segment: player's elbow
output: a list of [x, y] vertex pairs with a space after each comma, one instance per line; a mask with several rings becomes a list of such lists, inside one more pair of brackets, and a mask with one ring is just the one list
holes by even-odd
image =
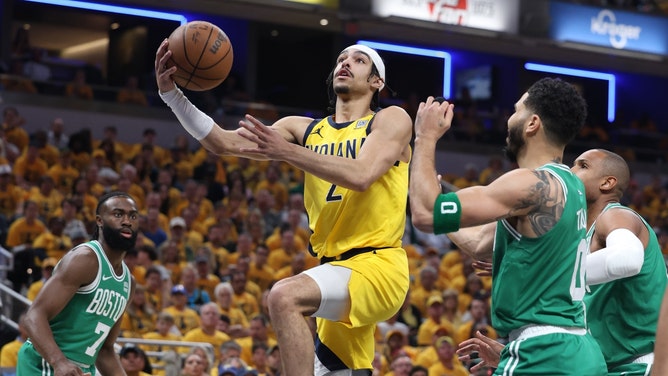
[[430, 212], [416, 208], [411, 205], [411, 220], [414, 227], [423, 232], [429, 233], [433, 232], [433, 214]]

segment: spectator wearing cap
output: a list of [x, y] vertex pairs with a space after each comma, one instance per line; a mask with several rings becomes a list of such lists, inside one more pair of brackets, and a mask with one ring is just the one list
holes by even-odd
[[63, 232], [65, 225], [65, 220], [61, 217], [51, 217], [48, 221], [48, 230], [38, 236], [32, 243], [33, 248], [40, 254], [46, 254], [46, 256], [60, 260], [72, 247], [72, 240], [66, 235]]
[[427, 301], [431, 295], [440, 295], [441, 291], [437, 288], [436, 283], [438, 279], [438, 272], [434, 267], [427, 265], [420, 270], [418, 284], [411, 288], [410, 302], [419, 309], [422, 317], [427, 316]]
[[11, 222], [16, 217], [22, 213], [22, 207], [24, 200], [25, 192], [18, 186], [14, 184], [14, 180], [12, 172], [12, 167], [8, 164], [0, 164], [0, 214], [7, 222]]
[[376, 326], [376, 335], [375, 333], [377, 343], [383, 343], [385, 339], [387, 334], [392, 330], [396, 330], [401, 331], [407, 338], [410, 333], [410, 328], [404, 323], [398, 321], [400, 311], [399, 311], [386, 320], [379, 322]]
[[228, 335], [221, 331], [217, 330], [217, 326], [220, 314], [219, 308], [216, 303], [206, 303], [200, 307], [200, 323], [199, 327], [190, 330], [184, 334], [183, 341], [188, 342], [199, 342], [208, 343], [212, 345], [214, 349], [214, 364], [220, 359], [220, 348], [223, 343], [231, 339]]
[[188, 264], [182, 268], [180, 284], [185, 288], [187, 296], [187, 305], [191, 308], [199, 312], [199, 307], [207, 303], [211, 302], [211, 296], [205, 291], [197, 286], [197, 271], [193, 265]]
[[171, 304], [163, 310], [171, 315], [174, 319], [175, 325], [182, 335], [192, 329], [199, 327], [200, 321], [197, 311], [187, 306], [187, 292], [184, 286], [179, 284], [172, 287], [171, 294]]
[[[440, 326], [434, 329], [432, 336], [432, 344], [428, 347], [425, 348], [419, 353], [414, 362], [415, 365], [419, 365], [428, 368], [437, 363], [438, 361], [438, 357], [437, 348], [436, 344], [438, 339], [442, 337], [451, 337], [451, 333], [449, 327], [444, 326]], [[455, 354], [455, 362], [459, 359]]]
[[30, 285], [26, 295], [27, 298], [32, 301], [34, 300], [46, 281], [51, 277], [54, 269], [59, 259], [52, 257], [46, 257], [42, 262], [42, 275], [39, 280], [34, 282]]
[[145, 334], [155, 330], [155, 323], [157, 314], [155, 308], [148, 302], [146, 288], [144, 285], [137, 283], [132, 297], [128, 303], [125, 311], [122, 317], [120, 326], [121, 328], [121, 336], [125, 337], [140, 338]]
[[497, 339], [497, 334], [494, 328], [488, 324], [492, 321], [489, 319], [487, 297], [475, 295], [470, 304], [469, 309], [471, 320], [462, 324], [456, 332], [454, 339], [459, 343], [469, 338], [473, 338], [476, 331], [479, 331], [491, 339]]
[[121, 364], [127, 376], [148, 376], [152, 374], [152, 368], [148, 359], [144, 351], [140, 348], [133, 344], [129, 343], [121, 348], [119, 355]]
[[402, 332], [398, 330], [391, 330], [386, 335], [382, 354], [383, 354], [382, 360], [383, 368], [387, 372], [395, 360], [403, 356], [409, 357], [412, 363], [413, 359], [417, 356], [418, 352], [416, 348], [409, 346], [407, 336]]
[[447, 336], [443, 336], [438, 339], [435, 345], [438, 356], [438, 362], [430, 367], [428, 368], [429, 375], [438, 375], [461, 376], [469, 376], [469, 373], [466, 369], [455, 357], [456, 346], [452, 338]]
[[432, 334], [436, 328], [443, 326], [448, 328], [449, 335], [453, 335], [454, 331], [454, 327], [443, 315], [444, 309], [443, 305], [444, 301], [441, 295], [433, 295], [427, 299], [427, 317], [420, 326], [418, 330], [417, 340], [418, 346], [428, 346], [432, 345]]
[[[179, 256], [182, 260], [189, 261], [187, 256], [186, 249], [187, 232], [185, 220], [181, 216], [171, 218], [169, 225], [168, 241], [174, 244], [177, 248], [179, 252]], [[189, 253], [191, 254], [190, 260], [192, 260], [192, 249]]]
[[43, 159], [39, 157], [39, 145], [35, 140], [31, 140], [28, 145], [26, 152], [17, 158], [14, 164], [14, 175], [18, 185], [23, 187], [26, 190], [35, 185], [38, 185], [40, 180], [48, 171], [48, 164]]

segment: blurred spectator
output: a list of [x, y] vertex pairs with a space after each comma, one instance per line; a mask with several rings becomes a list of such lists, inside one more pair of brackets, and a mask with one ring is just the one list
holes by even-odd
[[9, 227], [6, 244], [9, 249], [15, 254], [14, 269], [9, 274], [9, 278], [13, 283], [14, 291], [20, 291], [32, 282], [31, 272], [37, 268], [39, 260], [45, 258], [45, 254], [37, 258], [32, 247], [32, 242], [41, 234], [46, 231], [46, 227], [43, 222], [38, 219], [38, 207], [36, 203], [28, 200], [24, 202], [23, 212], [24, 216], [15, 220]]
[[121, 322], [121, 336], [126, 337], [142, 338], [146, 334], [155, 330], [156, 314], [155, 308], [150, 303], [147, 298], [146, 286], [137, 283], [130, 302], [128, 302], [126, 310], [123, 314]]
[[170, 314], [174, 319], [175, 324], [180, 333], [184, 334], [190, 330], [199, 327], [200, 321], [197, 311], [187, 306], [188, 299], [186, 289], [181, 285], [175, 285], [171, 291], [171, 304], [163, 310]]
[[185, 333], [183, 337], [183, 341], [188, 342], [199, 342], [208, 343], [213, 346], [216, 360], [220, 358], [220, 348], [222, 344], [231, 339], [228, 335], [217, 329], [220, 312], [216, 303], [207, 303], [202, 305], [200, 311], [200, 325], [196, 328], [194, 328]]
[[226, 315], [230, 321], [229, 329], [228, 333], [233, 337], [241, 337], [249, 335], [248, 329], [250, 325], [248, 319], [243, 311], [232, 304], [232, 297], [234, 293], [232, 286], [229, 282], [224, 282], [217, 285], [214, 291], [215, 298], [222, 314]]
[[55, 260], [59, 260], [72, 248], [72, 244], [71, 240], [68, 236], [63, 234], [63, 230], [65, 225], [65, 220], [61, 217], [55, 216], [48, 219], [48, 230], [38, 236], [33, 243], [33, 248], [40, 254], [45, 253], [50, 258], [54, 258]]
[[143, 106], [147, 106], [148, 104], [145, 93], [139, 87], [139, 81], [137, 76], [129, 76], [124, 87], [120, 89], [116, 98], [117, 102], [125, 104], [131, 104]]
[[54, 269], [58, 261], [56, 258], [48, 257], [43, 260], [41, 265], [42, 271], [42, 275], [39, 280], [34, 282], [30, 285], [28, 290], [26, 296], [29, 300], [34, 301], [39, 292], [42, 288], [44, 284], [52, 275]]
[[121, 348], [119, 355], [121, 364], [127, 376], [147, 376], [152, 374], [152, 369], [149, 361], [146, 355], [142, 349], [131, 343], [127, 343]]
[[67, 148], [69, 141], [69, 137], [64, 131], [64, 122], [62, 118], [56, 118], [52, 120], [50, 129], [47, 133], [47, 142], [61, 151]]
[[54, 179], [48, 175], [44, 175], [39, 178], [38, 185], [31, 188], [29, 192], [28, 199], [36, 202], [39, 208], [39, 214], [41, 219], [46, 222], [52, 218], [60, 208], [63, 199], [63, 195], [59, 191], [55, 189]]
[[469, 187], [474, 186], [479, 184], [479, 179], [478, 170], [477, 166], [473, 163], [468, 163], [465, 167], [465, 171], [464, 175], [460, 177], [455, 179], [452, 184], [460, 189]]
[[439, 295], [431, 295], [427, 301], [427, 314], [425, 319], [418, 329], [417, 342], [419, 346], [429, 346], [433, 344], [432, 335], [438, 328], [443, 327], [447, 328], [448, 334], [452, 336], [454, 333], [454, 328], [453, 324], [444, 318], [443, 298]]
[[71, 191], [74, 181], [80, 176], [80, 172], [72, 164], [72, 152], [67, 149], [60, 151], [59, 162], [50, 167], [47, 173], [53, 180], [56, 188], [62, 195], [66, 195]]
[[420, 270], [418, 285], [411, 288], [411, 303], [419, 309], [422, 317], [426, 317], [427, 313], [427, 300], [432, 296], [440, 296], [441, 291], [437, 289], [436, 284], [438, 277], [438, 272], [433, 266], [425, 266]]
[[391, 371], [384, 376], [409, 376], [410, 371], [413, 366], [412, 361], [410, 357], [405, 355], [399, 356], [391, 362], [390, 367]]
[[247, 278], [245, 273], [240, 271], [233, 271], [231, 274], [231, 283], [234, 293], [232, 298], [233, 302], [232, 304], [243, 311], [247, 318], [256, 316], [259, 312], [259, 305], [256, 297], [252, 294], [246, 291]]
[[[179, 330], [172, 330], [174, 323], [174, 318], [168, 313], [163, 311], [158, 314], [155, 324], [155, 330], [144, 334], [143, 338], [148, 340], [165, 341], [177, 341], [181, 340], [181, 335], [177, 334]], [[157, 352], [164, 351], [171, 348], [166, 346], [158, 345], [146, 345], [142, 347], [149, 352]], [[157, 365], [163, 365], [162, 361], [157, 357], [153, 358], [151, 362]]]
[[62, 200], [61, 205], [61, 211], [57, 214], [65, 220], [65, 226], [63, 230], [63, 234], [67, 235], [71, 240], [79, 233], [87, 234], [87, 229], [83, 221], [79, 220], [78, 207], [78, 202], [71, 198], [67, 198]]
[[183, 362], [183, 366], [181, 372], [181, 376], [201, 376], [208, 375], [205, 371], [205, 362], [203, 358], [198, 354], [193, 354], [188, 355]]
[[409, 289], [406, 297], [402, 306], [399, 311], [398, 322], [404, 323], [408, 326], [410, 330], [409, 339], [409, 344], [412, 346], [417, 346], [417, 335], [419, 327], [422, 323], [423, 317], [418, 307], [411, 303], [411, 289]]
[[34, 94], [38, 93], [38, 90], [31, 79], [24, 76], [25, 64], [23, 60], [19, 59], [14, 59], [11, 61], [10, 74], [12, 75], [2, 77], [0, 81], [0, 86], [6, 91], [27, 93]]
[[430, 375], [468, 376], [469, 376], [469, 372], [459, 362], [454, 360], [456, 345], [452, 339], [452, 338], [446, 336], [438, 339], [436, 343], [436, 346], [439, 362], [430, 367], [428, 371]]
[[201, 306], [212, 301], [207, 292], [197, 286], [197, 279], [198, 281], [197, 271], [193, 265], [189, 264], [182, 268], [181, 275], [181, 285], [184, 289], [186, 293], [188, 307], [198, 311]]
[[504, 173], [505, 173], [503, 159], [497, 156], [489, 157], [488, 166], [480, 172], [479, 179], [479, 183], [482, 185], [487, 185], [493, 181]]
[[251, 367], [255, 366], [253, 359], [253, 348], [257, 345], [264, 345], [267, 349], [277, 344], [276, 340], [269, 337], [267, 329], [269, 324], [268, 318], [262, 315], [255, 315], [250, 321], [249, 336], [235, 339], [236, 342], [240, 345], [241, 349], [240, 358]]
[[0, 216], [4, 217], [5, 221], [10, 222], [18, 215], [22, 213], [23, 209], [22, 207], [24, 199], [24, 191], [19, 187], [14, 184], [13, 180], [12, 167], [8, 164], [2, 164], [0, 167]]
[[477, 296], [475, 296], [471, 302], [469, 310], [471, 319], [470, 321], [463, 323], [457, 331], [454, 338], [457, 343], [460, 343], [465, 340], [473, 337], [475, 332], [479, 330], [482, 333], [492, 339], [497, 339], [497, 334], [493, 327], [489, 325], [491, 321], [489, 317], [487, 299]]
[[65, 96], [75, 98], [86, 100], [94, 100], [94, 95], [92, 87], [86, 82], [86, 73], [84, 69], [79, 69], [75, 72], [73, 80], [66, 84], [65, 89]]
[[25, 313], [22, 313], [18, 319], [18, 335], [14, 340], [3, 345], [0, 351], [0, 366], [3, 370], [3, 376], [15, 376], [15, 373], [8, 372], [4, 371], [16, 367], [18, 359], [18, 353], [20, 348], [28, 337], [25, 327]]
[[196, 276], [197, 276], [196, 284], [199, 289], [207, 292], [210, 298], [214, 296], [215, 287], [221, 282], [219, 277], [213, 274], [215, 267], [215, 258], [211, 251], [208, 247], [202, 246], [196, 250], [195, 263]]
[[26, 123], [26, 119], [22, 117], [16, 107], [6, 107], [3, 111], [3, 116], [2, 129], [3, 127], [6, 142], [15, 145], [22, 153], [28, 145], [29, 141], [29, 136], [27, 132], [23, 127]]

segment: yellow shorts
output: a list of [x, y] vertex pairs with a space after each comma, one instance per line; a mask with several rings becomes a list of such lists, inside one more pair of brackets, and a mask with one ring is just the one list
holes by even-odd
[[341, 369], [371, 369], [375, 347], [374, 332], [376, 323], [387, 319], [396, 313], [404, 302], [409, 285], [409, 272], [406, 252], [400, 248], [387, 248], [371, 252], [364, 253], [342, 261], [332, 261], [330, 265], [346, 267], [352, 270], [348, 286], [351, 301], [348, 317], [336, 322], [319, 318], [317, 320], [316, 361], [330, 371]]

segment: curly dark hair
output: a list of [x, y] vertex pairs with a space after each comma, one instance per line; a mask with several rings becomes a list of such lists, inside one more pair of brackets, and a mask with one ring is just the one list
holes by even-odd
[[566, 145], [575, 138], [584, 124], [587, 116], [587, 105], [585, 100], [572, 84], [565, 82], [558, 78], [543, 78], [535, 83], [527, 90], [528, 96], [524, 103], [528, 109], [532, 110], [540, 117], [542, 122], [545, 126], [546, 134], [550, 140], [560, 145]]

